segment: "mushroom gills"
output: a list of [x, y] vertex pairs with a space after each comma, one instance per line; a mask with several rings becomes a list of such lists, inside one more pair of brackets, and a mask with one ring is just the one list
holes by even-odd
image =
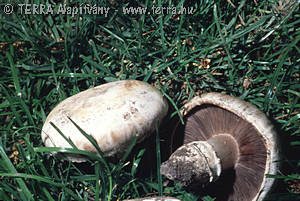
[[253, 201], [262, 201], [270, 191], [274, 182], [274, 178], [269, 178], [264, 175], [269, 174], [276, 174], [279, 167], [279, 159], [276, 133], [271, 123], [261, 111], [253, 105], [238, 98], [219, 93], [210, 93], [195, 97], [185, 104], [181, 114], [185, 120], [183, 124], [177, 123], [172, 136], [183, 140], [172, 141], [172, 149], [177, 149], [166, 162], [161, 165], [161, 173], [168, 178], [179, 183], [184, 187], [192, 187], [192, 189], [197, 189], [201, 186], [206, 188], [208, 194], [214, 196], [219, 201], [227, 201], [231, 200], [238, 201], [242, 200]]

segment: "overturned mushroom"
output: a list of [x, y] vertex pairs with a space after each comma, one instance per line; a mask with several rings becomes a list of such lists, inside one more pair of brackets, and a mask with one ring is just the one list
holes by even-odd
[[[247, 201], [262, 200], [270, 190], [271, 187], [274, 182], [273, 178], [266, 178], [266, 174], [276, 174], [278, 169], [278, 152], [275, 132], [271, 123], [267, 120], [266, 116], [253, 105], [245, 102], [237, 98], [218, 93], [209, 93], [194, 98], [184, 106], [182, 113], [184, 117], [184, 125], [178, 124], [175, 131], [175, 137], [183, 132], [184, 136], [184, 144], [180, 147], [170, 156], [169, 160], [163, 163], [160, 170], [163, 175], [170, 179], [178, 182], [183, 186], [207, 185], [215, 181], [229, 170], [234, 170], [234, 178], [232, 182], [232, 187], [221, 200]], [[222, 187], [227, 190], [225, 182]]]
[[[144, 82], [133, 80], [124, 80], [105, 84], [86, 90], [68, 98], [57, 105], [49, 114], [43, 126], [41, 136], [45, 145], [49, 147], [56, 147], [71, 148], [71, 146], [50, 123], [51, 122], [68, 138], [69, 138], [78, 149], [87, 151], [97, 153], [95, 148], [76, 127], [70, 120], [71, 119], [88, 134], [94, 138], [102, 151], [106, 156], [112, 156], [116, 154], [124, 152], [132, 140], [134, 136], [138, 136], [138, 141], [140, 141], [155, 130], [156, 122], [161, 122], [163, 118], [167, 113], [168, 107], [166, 100], [158, 90], [152, 86]], [[87, 160], [82, 157], [74, 155], [68, 155], [68, 158], [73, 161], [80, 162]]]

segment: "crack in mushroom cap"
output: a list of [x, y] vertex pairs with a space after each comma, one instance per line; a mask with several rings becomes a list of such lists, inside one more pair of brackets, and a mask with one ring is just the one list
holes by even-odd
[[[236, 176], [233, 185], [232, 192], [228, 192], [228, 196], [225, 200], [249, 200], [253, 201], [262, 200], [270, 190], [274, 182], [274, 178], [266, 178], [265, 174], [276, 174], [279, 166], [278, 162], [279, 158], [277, 142], [277, 136], [272, 125], [265, 115], [253, 105], [234, 97], [219, 93], [209, 93], [195, 97], [185, 105], [181, 113], [185, 121], [185, 125], [178, 125], [175, 132], [175, 136], [180, 134], [180, 132], [184, 131], [184, 143], [188, 143], [194, 141], [207, 140], [214, 135], [225, 133], [231, 133], [236, 139], [241, 146], [239, 151], [241, 152], [237, 163], [234, 168]], [[253, 137], [254, 133], [258, 137]], [[221, 191], [223, 189], [217, 189]]]
[[[168, 105], [166, 100], [162, 95], [160, 91], [149, 84], [141, 81], [133, 80], [122, 80], [101, 85], [81, 92], [66, 99], [57, 105], [49, 114], [43, 126], [41, 136], [44, 143], [47, 147], [55, 147], [72, 148], [69, 144], [50, 123], [51, 122], [61, 130], [63, 134], [73, 142], [78, 149], [87, 151], [97, 153], [95, 148], [72, 123], [67, 117], [71, 118], [77, 125], [94, 138], [104, 154], [108, 157], [124, 151], [135, 135], [138, 135], [138, 141], [140, 141], [155, 130], [156, 121], [161, 122], [168, 110]], [[68, 159], [78, 162], [86, 161], [86, 158], [68, 155]]]

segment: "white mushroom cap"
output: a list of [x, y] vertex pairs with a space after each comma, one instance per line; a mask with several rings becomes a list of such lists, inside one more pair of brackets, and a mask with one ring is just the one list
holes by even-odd
[[[88, 89], [66, 99], [57, 105], [49, 114], [43, 126], [41, 135], [44, 143], [47, 147], [56, 147], [71, 148], [71, 146], [50, 123], [51, 122], [62, 131], [63, 134], [73, 142], [78, 149], [87, 151], [97, 153], [95, 148], [82, 134], [69, 119], [71, 119], [88, 134], [94, 138], [104, 154], [108, 157], [124, 151], [128, 145], [132, 140], [134, 136], [138, 136], [138, 141], [140, 141], [155, 130], [156, 121], [161, 122], [168, 110], [168, 106], [167, 102], [159, 90], [144, 82], [133, 80], [124, 80], [109, 83]], [[84, 158], [71, 155], [67, 157], [72, 161], [81, 162], [86, 160]]]

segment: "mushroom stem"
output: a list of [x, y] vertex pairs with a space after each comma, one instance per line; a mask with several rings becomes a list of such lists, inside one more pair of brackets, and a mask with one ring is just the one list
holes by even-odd
[[220, 159], [221, 160], [222, 170], [228, 169], [234, 167], [238, 159], [239, 152], [238, 145], [237, 141], [229, 134], [218, 134], [220, 135], [216, 135], [207, 140], [208, 143], [212, 145], [217, 155]]
[[176, 150], [170, 157], [166, 162], [162, 163], [160, 171], [162, 175], [166, 176], [169, 179], [179, 182], [183, 186], [188, 186], [191, 184], [197, 184], [206, 185], [217, 180], [221, 174], [222, 170], [233, 168], [238, 160], [238, 156], [239, 152], [237, 143], [233, 137], [229, 134], [220, 134], [212, 137], [206, 141], [194, 141], [183, 145]]

